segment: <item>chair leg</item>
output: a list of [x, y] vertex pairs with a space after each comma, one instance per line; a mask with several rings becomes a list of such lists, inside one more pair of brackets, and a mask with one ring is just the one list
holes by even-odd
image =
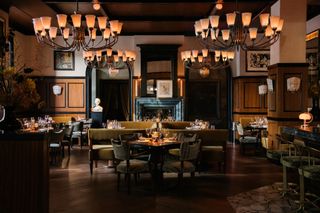
[[134, 178], [136, 186], [138, 182], [138, 173], [134, 173]]
[[130, 186], [131, 178], [131, 174], [128, 174], [127, 180], [128, 194], [130, 194]]
[[68, 145], [68, 155], [70, 156], [71, 145]]
[[191, 172], [190, 174], [193, 179], [195, 176], [195, 172]]
[[96, 159], [95, 164], [95, 168], [99, 167], [98, 166], [98, 161]]
[[283, 166], [283, 195], [285, 195], [287, 193], [288, 189], [287, 175], [287, 171], [286, 166]]
[[120, 185], [120, 179], [121, 181], [120, 176], [121, 175], [119, 171], [117, 174], [117, 191], [119, 191]]
[[302, 210], [304, 209], [304, 204], [305, 194], [304, 187], [305, 189], [304, 184], [304, 177], [303, 172], [302, 170], [302, 174], [298, 175], [300, 176], [300, 182], [299, 180], [300, 184], [300, 205], [299, 209]]
[[89, 164], [90, 166], [90, 173], [92, 176], [93, 170], [93, 160], [90, 160]]

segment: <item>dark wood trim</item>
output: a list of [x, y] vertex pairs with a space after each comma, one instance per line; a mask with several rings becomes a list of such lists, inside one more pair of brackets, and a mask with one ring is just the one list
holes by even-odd
[[240, 79], [257, 79], [264, 78], [264, 80], [268, 77], [267, 73], [265, 73], [266, 75], [251, 76], [242, 76], [232, 77], [233, 80]]
[[49, 80], [56, 79], [85, 79], [85, 75], [84, 77], [78, 76], [65, 76], [67, 77], [61, 76], [30, 76], [30, 78], [35, 79], [35, 78], [42, 79], [51, 79]]
[[267, 112], [232, 112], [233, 115], [245, 115], [256, 114], [267, 115]]
[[278, 63], [276, 64], [275, 64], [268, 66], [268, 70], [271, 69], [279, 67], [279, 68], [282, 67], [307, 67], [308, 65], [308, 63]]
[[284, 118], [270, 117], [268, 115], [267, 119], [271, 121], [300, 121], [302, 124], [303, 122], [297, 118]]

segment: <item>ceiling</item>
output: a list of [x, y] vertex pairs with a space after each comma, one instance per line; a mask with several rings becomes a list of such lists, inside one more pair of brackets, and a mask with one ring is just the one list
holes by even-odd
[[[98, 16], [106, 15], [112, 20], [119, 20], [124, 23], [121, 35], [194, 35], [194, 30], [193, 26], [195, 21], [213, 14], [224, 14], [236, 10], [244, 12], [249, 10], [253, 13], [253, 17], [257, 16], [262, 11], [269, 12], [271, 6], [276, 0], [238, 0], [237, 8], [234, 0], [224, 0], [223, 9], [219, 11], [215, 9], [215, 0], [164, 0], [160, 1], [144, 0], [101, 0], [101, 9], [98, 11], [93, 10], [91, 1], [79, 0], [79, 11], [83, 14], [94, 14]], [[9, 14], [10, 26], [14, 29], [26, 34], [33, 35], [33, 29], [31, 19], [35, 17], [46, 16], [54, 16], [58, 13], [71, 14], [76, 10], [76, 1], [69, 0], [1, 0], [0, 8], [10, 13]], [[320, 0], [308, 0], [308, 13], [307, 11], [308, 20], [316, 15], [320, 14]]]

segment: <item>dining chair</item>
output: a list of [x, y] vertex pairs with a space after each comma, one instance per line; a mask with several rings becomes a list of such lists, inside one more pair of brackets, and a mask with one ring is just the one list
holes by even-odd
[[84, 123], [82, 121], [78, 121], [71, 124], [75, 127], [74, 128], [72, 134], [72, 139], [77, 139], [81, 149], [82, 149], [82, 147], [87, 136], [87, 131], [84, 131]]
[[240, 151], [242, 154], [246, 154], [246, 148], [249, 146], [253, 146], [255, 149], [255, 154], [259, 146], [260, 140], [260, 135], [258, 131], [245, 131], [241, 123], [240, 122], [236, 122], [236, 128], [238, 133], [240, 137], [239, 139], [240, 147]]
[[179, 153], [179, 160], [166, 160], [163, 165], [162, 170], [163, 172], [176, 173], [178, 174], [178, 184], [179, 186], [182, 181], [183, 177], [183, 173], [187, 173], [186, 172], [190, 173], [191, 177], [194, 177], [195, 172], [197, 167], [197, 163], [200, 152], [201, 139], [198, 139], [194, 142], [182, 142], [180, 146]]
[[[194, 142], [196, 141], [198, 137], [197, 133], [179, 133], [177, 136], [177, 141], [186, 142]], [[171, 155], [177, 158], [180, 156], [180, 149], [178, 148], [173, 148], [175, 149], [171, 149], [167, 152]]]
[[57, 162], [57, 157], [62, 153], [61, 144], [62, 141], [64, 136], [64, 130], [62, 129], [57, 131], [52, 131], [48, 134], [50, 134], [49, 139], [49, 150], [52, 164], [56, 164]]
[[130, 145], [127, 141], [121, 140], [111, 139], [111, 143], [113, 147], [114, 155], [115, 159], [120, 161], [120, 163], [116, 166], [117, 174], [117, 189], [119, 192], [121, 174], [125, 174], [125, 181], [127, 181], [127, 186], [128, 194], [130, 194], [130, 190], [131, 174], [134, 174], [135, 180], [137, 180], [137, 175], [140, 173], [150, 172], [150, 167], [148, 162], [136, 159], [133, 159], [131, 154], [130, 153]]
[[71, 125], [70, 126], [65, 128], [64, 131], [64, 137], [61, 143], [62, 149], [62, 157], [64, 157], [64, 149], [66, 145], [68, 149], [68, 156], [70, 156], [71, 149], [72, 143], [72, 136], [74, 127], [75, 126]]

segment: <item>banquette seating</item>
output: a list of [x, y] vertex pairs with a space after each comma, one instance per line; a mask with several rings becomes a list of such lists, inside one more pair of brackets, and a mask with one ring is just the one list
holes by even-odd
[[[217, 162], [219, 166], [225, 168], [226, 162], [226, 143], [228, 139], [228, 129], [215, 129], [193, 130], [186, 129], [186, 127], [190, 126], [190, 122], [162, 122], [162, 130], [167, 133], [167, 136], [171, 137], [169, 136], [180, 134], [196, 134], [201, 141], [200, 166], [205, 166], [210, 165]], [[93, 165], [93, 161], [97, 162], [99, 160], [113, 160], [114, 158], [111, 142], [111, 139], [118, 139], [120, 135], [136, 133], [140, 133], [145, 134], [146, 128], [154, 128], [157, 126], [155, 122], [142, 122], [122, 121], [120, 122], [122, 129], [97, 129], [91, 128], [88, 132], [89, 156], [90, 171], [92, 175]], [[167, 128], [172, 127], [174, 128]]]

